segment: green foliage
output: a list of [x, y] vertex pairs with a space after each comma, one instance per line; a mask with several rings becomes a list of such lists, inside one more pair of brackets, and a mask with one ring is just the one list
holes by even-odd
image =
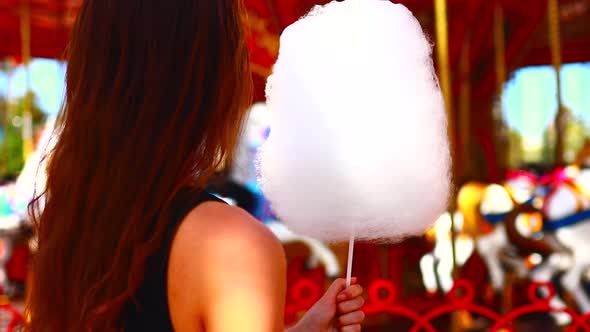
[[507, 134], [508, 144], [506, 145], [507, 163], [508, 168], [512, 169], [516, 169], [522, 167], [523, 163], [523, 146], [522, 136], [515, 130], [511, 128], [507, 128]]
[[[564, 153], [564, 158], [567, 163], [573, 162], [578, 152], [583, 146], [589, 134], [589, 129], [585, 124], [582, 119], [576, 117], [570, 109], [564, 107], [565, 117], [565, 130], [563, 135]], [[555, 161], [555, 152], [556, 132], [554, 126], [549, 126], [546, 130], [544, 134], [542, 161], [545, 165], [552, 165]]]
[[540, 164], [547, 165], [555, 165], [556, 144], [556, 140], [557, 134], [554, 125], [549, 125], [545, 130], [543, 136], [543, 144], [541, 157]]
[[[533, 145], [527, 144], [519, 133], [511, 128], [504, 128], [507, 132], [508, 145], [498, 144], [498, 148], [506, 158], [506, 163], [509, 168], [519, 168], [526, 164], [538, 164], [547, 166], [551, 166], [555, 164], [556, 129], [551, 123], [544, 131], [541, 144], [533, 142]], [[565, 113], [564, 150], [564, 156], [567, 163], [573, 162], [578, 152], [584, 145], [585, 141], [589, 138], [590, 130], [583, 120], [575, 116], [571, 110], [564, 108]]]
[[[4, 133], [3, 138], [0, 142], [0, 180], [5, 179], [11, 179], [16, 178], [24, 166], [23, 153], [22, 127], [14, 125], [13, 119], [18, 116], [22, 116], [24, 109], [25, 98], [20, 98], [13, 104], [9, 105], [5, 98], [0, 97], [0, 127], [2, 127]], [[33, 101], [31, 109], [32, 113], [34, 129], [45, 122], [45, 115], [34, 101], [34, 96], [30, 96]]]
[[573, 162], [577, 154], [583, 147], [587, 138], [589, 133], [589, 129], [582, 120], [572, 115], [571, 115], [566, 124], [566, 130], [564, 136], [564, 143], [565, 149], [564, 153], [566, 162]]

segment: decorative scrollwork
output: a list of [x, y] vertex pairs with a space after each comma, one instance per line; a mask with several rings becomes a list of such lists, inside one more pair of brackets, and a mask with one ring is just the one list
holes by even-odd
[[[559, 309], [551, 307], [550, 301], [556, 293], [551, 283], [533, 283], [528, 287], [527, 292], [529, 303], [523, 306], [517, 307], [504, 314], [500, 314], [489, 308], [475, 303], [475, 290], [472, 284], [466, 280], [457, 280], [445, 299], [443, 304], [426, 313], [416, 311], [399, 302], [398, 293], [392, 283], [386, 280], [376, 280], [371, 282], [367, 290], [368, 298], [363, 310], [368, 317], [379, 314], [388, 314], [412, 321], [411, 332], [417, 332], [421, 331], [432, 332], [437, 332], [433, 322], [442, 317], [457, 312], [466, 312], [486, 318], [490, 321], [491, 326], [488, 331], [515, 331], [513, 324], [517, 319], [532, 313], [565, 313], [572, 317], [572, 323], [564, 330], [569, 332], [578, 331], [590, 332], [590, 314], [581, 315], [570, 309]], [[290, 291], [290, 301], [287, 306], [286, 311], [287, 315], [293, 316], [310, 308], [321, 296], [323, 287], [315, 281], [306, 279], [301, 279], [294, 284]]]
[[11, 305], [7, 303], [2, 303], [4, 304], [0, 304], [0, 314], [2, 318], [0, 322], [0, 331], [11, 332], [17, 331], [17, 329], [23, 325], [24, 319], [20, 312]]

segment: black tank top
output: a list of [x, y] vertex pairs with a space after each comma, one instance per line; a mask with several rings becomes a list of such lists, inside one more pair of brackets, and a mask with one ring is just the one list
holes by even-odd
[[148, 331], [169, 332], [174, 332], [170, 316], [167, 293], [167, 271], [170, 252], [173, 239], [178, 227], [187, 214], [198, 205], [209, 201], [224, 202], [214, 196], [205, 192], [199, 192], [188, 188], [180, 191], [173, 201], [173, 219], [167, 228], [166, 234], [161, 247], [149, 260], [146, 269], [144, 281], [142, 285], [135, 294], [135, 301], [129, 301], [122, 318], [124, 322], [125, 332], [144, 332]]

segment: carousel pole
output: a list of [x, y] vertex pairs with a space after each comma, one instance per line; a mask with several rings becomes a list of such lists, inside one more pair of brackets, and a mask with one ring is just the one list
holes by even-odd
[[16, 105], [10, 99], [12, 94], [11, 87], [11, 80], [13, 79], [13, 75], [15, 71], [15, 67], [14, 62], [12, 58], [8, 57], [3, 64], [5, 64], [4, 68], [7, 78], [6, 101], [6, 115], [5, 113], [6, 118], [4, 119], [6, 124], [8, 124], [12, 121], [14, 117], [18, 115], [18, 111]]
[[470, 51], [471, 37], [468, 32], [465, 40], [460, 57], [460, 74], [461, 80], [460, 87], [459, 110], [459, 140], [461, 147], [462, 165], [463, 165], [462, 169], [469, 174], [471, 173], [472, 165], [470, 158], [471, 151], [470, 136], [470, 125], [471, 85], [471, 74]]
[[497, 82], [496, 80], [497, 88], [497, 95], [499, 100], [499, 104], [498, 106], [501, 111], [502, 107], [501, 99], [504, 91], [504, 84], [506, 80], [505, 46], [504, 14], [502, 5], [500, 1], [496, 0], [494, 10], [494, 33], [495, 55], [495, 67]]
[[[454, 159], [456, 150], [455, 129], [452, 98], [451, 71], [449, 57], [448, 32], [447, 0], [434, 0], [435, 19], [436, 27], [436, 44], [439, 73], [439, 78], [447, 112], [447, 126], [450, 150], [451, 155]], [[456, 280], [457, 275], [456, 252], [456, 235], [454, 215], [456, 208], [456, 196], [454, 191], [449, 200], [449, 207], [451, 223], [450, 236], [451, 236], [452, 270], [453, 279]], [[451, 331], [456, 332], [462, 330], [462, 323], [466, 315], [466, 311], [453, 313], [451, 320]], [[453, 162], [452, 175], [456, 178], [457, 168]]]
[[[494, 29], [493, 31], [495, 51], [496, 92], [498, 101], [497, 108], [500, 114], [494, 116], [500, 116], [503, 107], [502, 102], [504, 88], [504, 84], [506, 80], [505, 42], [504, 14], [502, 4], [500, 0], [496, 0], [494, 8]], [[514, 277], [512, 273], [508, 272], [502, 294], [502, 299], [501, 308], [502, 312], [508, 312], [512, 306], [512, 286]]]
[[558, 109], [555, 121], [556, 134], [555, 161], [558, 165], [563, 165], [564, 161], [564, 138], [566, 129], [565, 126], [566, 114], [562, 102], [562, 84], [560, 75], [562, 62], [561, 55], [561, 49], [559, 7], [558, 0], [548, 0], [548, 6], [547, 11], [549, 38], [551, 52], [551, 56], [556, 78], [557, 88], [557, 99]]
[[[447, 122], [451, 156], [455, 156], [456, 147], [455, 140], [455, 131], [452, 100], [451, 72], [449, 58], [448, 31], [447, 0], [434, 0], [434, 4], [436, 27], [436, 45], [439, 73], [439, 77], [447, 114]], [[455, 195], [451, 196], [449, 209], [451, 212], [451, 231], [453, 276], [456, 274], [456, 256], [455, 233], [455, 225], [452, 211], [455, 211]], [[456, 167], [453, 167], [453, 178], [456, 174]]]
[[[8, 122], [9, 116], [9, 99], [8, 90], [7, 88], [7, 92], [4, 97], [3, 95], [4, 98], [0, 98], [1, 102], [0, 105], [0, 110], [3, 110], [0, 114], [4, 115], [0, 118], [0, 125], [2, 125], [5, 129]], [[7, 76], [7, 78], [9, 78], [8, 67], [7, 59], [3, 58], [0, 61], [0, 72], [4, 72]]]
[[454, 132], [454, 120], [452, 108], [451, 72], [449, 58], [448, 33], [448, 26], [447, 5], [446, 0], [434, 0], [434, 4], [436, 21], [436, 26], [437, 56], [439, 67], [439, 76], [443, 95], [447, 112], [448, 130], [452, 151], [454, 152], [455, 145]]
[[31, 49], [31, 13], [30, 0], [21, 0], [20, 15], [21, 47], [22, 60], [25, 74], [25, 82], [26, 90], [24, 98], [24, 107], [22, 116], [23, 120], [22, 128], [23, 148], [23, 159], [26, 160], [29, 155], [33, 150], [33, 136], [32, 113], [32, 97], [30, 73]]
[[504, 87], [507, 78], [507, 74], [505, 54], [505, 25], [503, 5], [501, 0], [494, 0], [493, 27], [493, 32], [495, 55], [496, 91], [496, 99], [492, 109], [493, 129], [496, 134], [495, 142], [500, 152], [496, 159], [500, 169], [508, 165], [508, 154], [510, 151], [510, 146], [504, 146], [505, 140], [504, 133], [500, 132], [500, 140], [497, 136], [498, 132], [504, 130], [502, 122], [503, 101]]

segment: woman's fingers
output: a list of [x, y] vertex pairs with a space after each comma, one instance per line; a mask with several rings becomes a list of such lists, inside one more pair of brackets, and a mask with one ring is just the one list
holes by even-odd
[[351, 300], [340, 302], [338, 305], [338, 312], [341, 314], [345, 314], [353, 312], [358, 310], [363, 306], [365, 301], [363, 297], [357, 296]]
[[[338, 298], [338, 296], [345, 292], [346, 292], [346, 279], [342, 278], [337, 278], [331, 285], [326, 292], [324, 296], [324, 298], [330, 299], [330, 301], [333, 301]], [[357, 282], [357, 278], [352, 278], [351, 283], [351, 284], [355, 284]], [[356, 286], [358, 285], [354, 285], [349, 288], [351, 288]], [[346, 297], [343, 298], [346, 299]]]
[[365, 315], [362, 311], [358, 310], [353, 312], [352, 312], [338, 317], [338, 326], [344, 327], [344, 326], [360, 324], [364, 321]]
[[356, 324], [354, 325], [350, 325], [342, 327], [338, 330], [341, 332], [360, 332], [361, 330], [361, 326], [360, 324]]
[[339, 302], [352, 299], [362, 295], [363, 291], [363, 289], [360, 285], [356, 284], [353, 285], [346, 289], [341, 291], [338, 295], [336, 299]]

